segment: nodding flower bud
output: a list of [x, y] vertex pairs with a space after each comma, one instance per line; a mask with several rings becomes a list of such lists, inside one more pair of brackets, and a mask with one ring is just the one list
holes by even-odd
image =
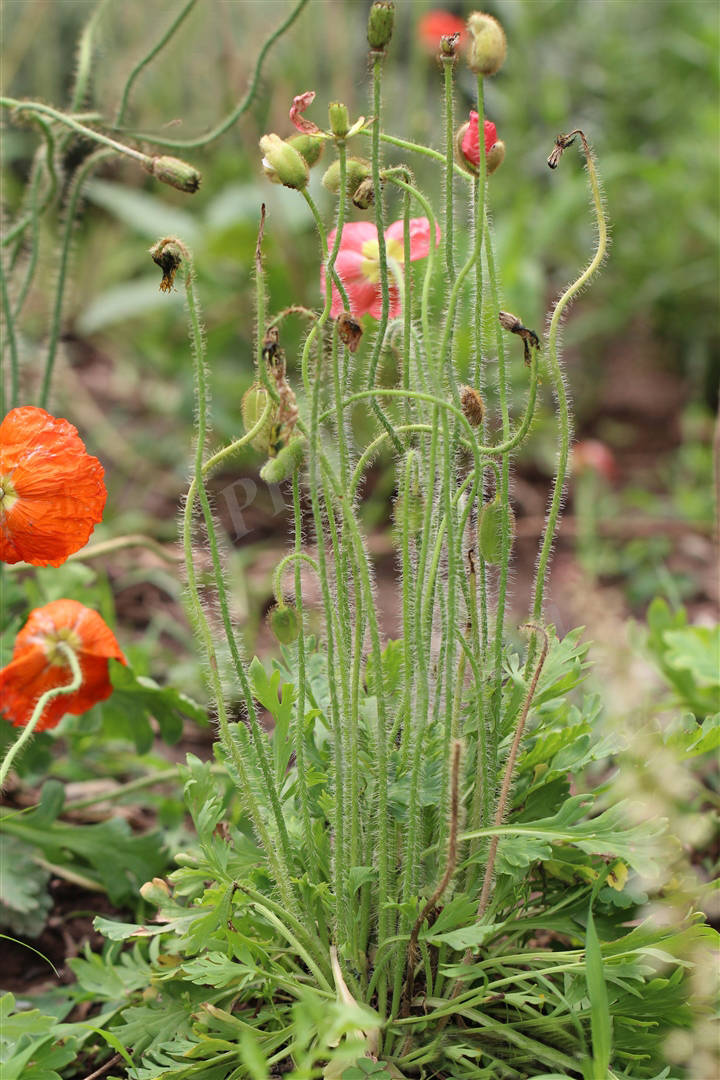
[[[346, 164], [346, 192], [352, 199], [363, 181], [370, 176], [371, 168], [369, 162], [355, 157], [349, 157]], [[322, 184], [334, 194], [339, 194], [340, 188], [340, 163], [336, 160], [328, 168], [322, 178]]]
[[[503, 507], [499, 497], [495, 496], [492, 500], [484, 505], [478, 516], [478, 542], [481, 556], [490, 564], [497, 564], [502, 561], [503, 553], [503, 522], [504, 516]], [[515, 535], [515, 518], [512, 509], [508, 507], [510, 543]]]
[[494, 75], [502, 65], [506, 56], [507, 46], [504, 30], [498, 21], [492, 16], [486, 13], [474, 12], [468, 17], [468, 28], [470, 36], [468, 54], [468, 65], [473, 72], [487, 76]]
[[281, 644], [288, 645], [296, 641], [299, 635], [300, 624], [297, 611], [294, 607], [283, 605], [272, 609], [269, 615], [269, 623], [271, 631]]
[[383, 51], [391, 40], [394, 23], [394, 4], [389, 0], [377, 0], [371, 7], [368, 20], [367, 38], [371, 49], [377, 51]]
[[151, 158], [147, 169], [155, 178], [183, 192], [194, 193], [198, 190], [201, 182], [201, 174], [190, 164], [180, 159], [170, 156], [164, 155]]
[[290, 478], [302, 463], [306, 450], [306, 440], [304, 436], [298, 435], [292, 437], [286, 445], [279, 450], [276, 456], [270, 457], [260, 470], [260, 477], [267, 484], [278, 484]]
[[310, 168], [319, 160], [322, 155], [324, 147], [324, 140], [317, 136], [299, 133], [287, 139], [287, 143], [295, 149], [304, 159]]
[[485, 410], [483, 400], [478, 390], [468, 385], [461, 387], [460, 399], [463, 413], [471, 426], [476, 427], [480, 426], [483, 422]]
[[270, 134], [262, 137], [258, 143], [263, 154], [263, 169], [270, 180], [296, 190], [303, 190], [307, 184], [309, 177], [308, 165], [304, 157], [290, 143], [283, 140], [276, 134]]
[[[241, 411], [244, 425], [246, 432], [250, 432], [258, 423], [264, 414], [270, 400], [268, 391], [262, 384], [255, 382], [244, 394], [241, 405]], [[276, 421], [277, 407], [271, 403], [266, 419], [250, 442], [252, 446], [262, 452], [267, 453], [271, 446], [273, 430]]]
[[339, 102], [331, 102], [328, 108], [329, 122], [329, 129], [336, 138], [345, 138], [350, 130], [350, 121], [347, 106]]
[[360, 209], [366, 210], [375, 203], [375, 189], [372, 178], [368, 177], [359, 184], [352, 196], [353, 205]]

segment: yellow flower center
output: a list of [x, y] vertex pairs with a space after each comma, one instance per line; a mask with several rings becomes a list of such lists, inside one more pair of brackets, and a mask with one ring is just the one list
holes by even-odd
[[63, 627], [49, 633], [45, 637], [45, 649], [48, 661], [52, 665], [65, 667], [69, 666], [66, 653], [57, 646], [63, 643], [77, 653], [81, 650], [81, 640], [77, 632], [72, 627]]
[[[370, 239], [363, 244], [361, 249], [364, 259], [362, 266], [362, 272], [369, 281], [374, 284], [378, 283], [380, 278], [379, 255], [378, 239]], [[386, 241], [387, 260], [393, 260], [400, 264], [404, 262], [404, 250], [402, 242], [397, 239], [393, 238]]]
[[11, 508], [19, 498], [14, 489], [10, 481], [10, 475], [0, 475], [0, 518], [11, 509]]

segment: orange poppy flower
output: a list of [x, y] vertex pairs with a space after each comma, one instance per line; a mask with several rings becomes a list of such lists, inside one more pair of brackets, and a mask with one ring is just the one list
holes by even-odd
[[24, 726], [30, 719], [36, 702], [44, 692], [72, 682], [71, 668], [58, 644], [62, 642], [75, 651], [82, 674], [82, 682], [77, 691], [50, 700], [34, 730], [41, 731], [55, 727], [66, 713], [81, 714], [111, 695], [113, 688], [109, 677], [108, 660], [112, 658], [127, 663], [114, 635], [98, 614], [75, 600], [59, 599], [32, 611], [25, 625], [17, 635], [11, 661], [0, 672], [0, 711], [13, 726]]
[[10, 411], [0, 425], [0, 561], [8, 563], [23, 561], [40, 566], [59, 566], [73, 553], [85, 545], [96, 524], [101, 521], [107, 493], [103, 480], [104, 470], [99, 461], [88, 454], [76, 428], [64, 419], [56, 418], [37, 406], [21, 406]]

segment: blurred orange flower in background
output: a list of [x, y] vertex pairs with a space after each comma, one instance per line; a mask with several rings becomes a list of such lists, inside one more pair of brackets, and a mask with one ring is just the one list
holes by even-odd
[[98, 459], [88, 454], [76, 428], [66, 420], [54, 417], [43, 409], [32, 406], [21, 406], [10, 411], [0, 425], [0, 561], [8, 563], [23, 561], [40, 566], [59, 566], [73, 553], [85, 545], [96, 524], [100, 522], [107, 497], [103, 468]]
[[55, 727], [65, 713], [80, 714], [111, 695], [113, 688], [109, 678], [108, 661], [114, 658], [123, 664], [127, 663], [114, 635], [99, 614], [74, 600], [60, 599], [32, 611], [25, 625], [17, 635], [11, 660], [0, 672], [0, 713], [15, 726], [27, 725], [39, 696], [47, 691], [68, 684], [72, 681], [71, 667], [59, 644], [63, 643], [75, 652], [82, 674], [82, 682], [78, 690], [51, 700], [46, 706], [35, 729], [39, 732]]
[[460, 35], [460, 46], [464, 45], [464, 39], [466, 35], [466, 22], [463, 18], [442, 9], [434, 9], [422, 15], [417, 24], [417, 35], [420, 42], [426, 51], [431, 54], [436, 54], [440, 47], [440, 39], [444, 36], [450, 36], [456, 33]]

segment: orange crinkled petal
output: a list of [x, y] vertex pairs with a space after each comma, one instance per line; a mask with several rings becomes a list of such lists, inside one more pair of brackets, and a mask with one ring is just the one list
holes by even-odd
[[60, 599], [32, 611], [26, 624], [17, 635], [11, 662], [0, 671], [0, 710], [14, 726], [24, 726], [29, 720], [36, 702], [47, 690], [67, 684], [71, 681], [70, 665], [50, 663], [47, 650], [64, 634], [72, 635], [66, 639], [75, 648], [82, 674], [81, 687], [72, 693], [54, 698], [46, 706], [35, 730], [40, 731], [55, 727], [65, 713], [82, 714], [97, 703], [108, 698], [113, 690], [109, 676], [108, 660], [112, 658], [124, 664], [126, 660], [113, 633], [97, 613], [74, 600]]
[[0, 426], [0, 487], [4, 479], [12, 491], [4, 506], [0, 499], [0, 560], [9, 563], [24, 561], [37, 565], [59, 566], [71, 554], [84, 546], [97, 523], [101, 521], [107, 493], [103, 479], [104, 471], [98, 459], [88, 454], [76, 428], [66, 420], [54, 417], [43, 409], [32, 406], [21, 406], [8, 413]]

